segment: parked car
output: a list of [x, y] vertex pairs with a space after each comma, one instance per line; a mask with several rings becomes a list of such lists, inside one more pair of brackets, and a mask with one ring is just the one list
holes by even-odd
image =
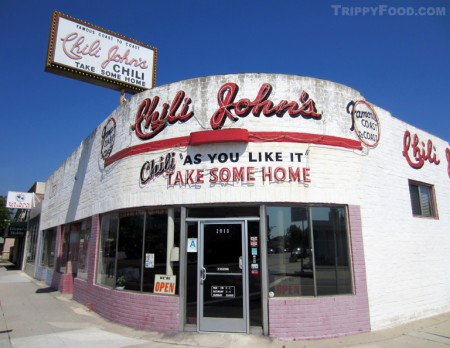
[[291, 262], [295, 262], [302, 258], [303, 258], [307, 255], [301, 247], [294, 247], [291, 253], [289, 260]]

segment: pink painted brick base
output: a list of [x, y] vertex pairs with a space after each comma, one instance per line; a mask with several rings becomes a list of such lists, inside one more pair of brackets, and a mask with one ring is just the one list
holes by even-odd
[[85, 305], [90, 309], [107, 319], [117, 323], [144, 330], [164, 332], [179, 332], [179, 297], [171, 296], [165, 296], [134, 292], [120, 291], [89, 284], [85, 281], [75, 278], [73, 299]]

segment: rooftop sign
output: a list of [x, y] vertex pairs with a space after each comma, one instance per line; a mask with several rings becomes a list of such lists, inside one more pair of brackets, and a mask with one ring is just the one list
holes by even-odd
[[123, 89], [129, 93], [134, 93], [155, 87], [155, 76], [157, 52], [156, 48], [90, 24], [55, 11], [53, 15], [45, 70], [53, 73], [118, 90]]

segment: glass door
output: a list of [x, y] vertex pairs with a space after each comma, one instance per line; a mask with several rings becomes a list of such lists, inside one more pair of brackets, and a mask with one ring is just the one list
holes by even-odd
[[199, 260], [199, 331], [230, 332], [248, 332], [248, 292], [246, 242], [246, 229], [243, 221], [222, 221], [220, 222], [202, 222], [200, 227]]

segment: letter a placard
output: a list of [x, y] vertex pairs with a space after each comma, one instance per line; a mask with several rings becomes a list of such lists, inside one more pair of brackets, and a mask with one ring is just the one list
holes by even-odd
[[198, 252], [197, 251], [197, 238], [188, 238], [187, 248], [187, 252], [194, 253]]

